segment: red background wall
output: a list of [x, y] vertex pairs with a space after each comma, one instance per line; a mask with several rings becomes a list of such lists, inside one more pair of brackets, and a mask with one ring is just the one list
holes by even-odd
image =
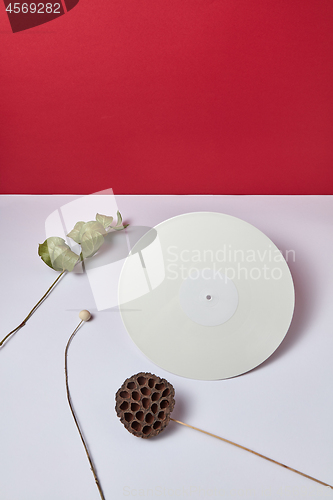
[[1, 90], [1, 189], [3, 193], [90, 193], [112, 187], [115, 193], [177, 193], [290, 194], [333, 193], [332, 145], [333, 113], [333, 1], [329, 0], [80, 0], [79, 4], [64, 16], [39, 27], [13, 34], [3, 4], [0, 4]]

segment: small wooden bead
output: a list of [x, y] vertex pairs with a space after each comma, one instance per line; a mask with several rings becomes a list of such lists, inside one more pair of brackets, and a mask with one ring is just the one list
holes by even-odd
[[85, 322], [90, 320], [91, 318], [91, 313], [87, 310], [83, 310], [79, 313], [79, 317], [82, 321], [86, 321]]

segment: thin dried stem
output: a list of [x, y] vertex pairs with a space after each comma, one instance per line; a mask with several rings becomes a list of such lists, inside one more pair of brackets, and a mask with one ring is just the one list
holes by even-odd
[[68, 380], [68, 365], [67, 356], [69, 347], [71, 342], [81, 325], [82, 325], [83, 321], [81, 321], [70, 337], [66, 346], [65, 353], [65, 370], [66, 386], [67, 398], [72, 415], [78, 431], [86, 453], [93, 475], [98, 489], [102, 500], [106, 500], [105, 499], [97, 474], [84, 437], [79, 425], [78, 420], [76, 416], [71, 398]]
[[298, 474], [309, 479], [327, 487], [333, 489], [333, 486], [332, 486], [313, 477], [299, 471], [281, 463], [256, 452], [250, 449], [231, 441], [214, 434], [208, 432], [180, 421], [171, 418], [170, 420], [182, 425], [198, 431], [205, 434], [223, 441], [237, 447], [242, 449], [262, 458], [278, 465]]
[[44, 295], [42, 297], [32, 309], [24, 320], [14, 329], [6, 335], [0, 343], [0, 348], [8, 338], [22, 328], [34, 313], [40, 305], [52, 290], [60, 279], [66, 272], [67, 271], [64, 271], [60, 273], [60, 274], [48, 289]]

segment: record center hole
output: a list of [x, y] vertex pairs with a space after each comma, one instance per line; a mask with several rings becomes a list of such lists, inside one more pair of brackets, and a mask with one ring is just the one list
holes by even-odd
[[207, 296], [206, 294], [206, 298], [209, 302], [212, 298], [212, 296], [208, 294]]

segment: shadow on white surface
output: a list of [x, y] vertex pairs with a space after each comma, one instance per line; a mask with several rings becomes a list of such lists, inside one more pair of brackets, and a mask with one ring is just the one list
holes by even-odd
[[293, 318], [289, 329], [284, 339], [274, 353], [260, 365], [253, 370], [262, 368], [278, 360], [302, 341], [309, 330], [309, 325], [314, 317], [321, 297], [320, 296], [321, 292], [317, 278], [314, 272], [309, 271], [312, 267], [299, 266], [297, 262], [288, 262], [289, 267], [293, 278], [295, 290], [295, 306]]

